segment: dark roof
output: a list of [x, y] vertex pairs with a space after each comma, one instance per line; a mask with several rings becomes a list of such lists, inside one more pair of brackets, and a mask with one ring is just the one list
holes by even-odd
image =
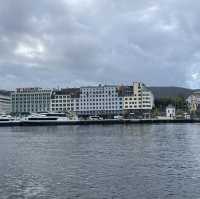
[[133, 94], [133, 86], [119, 86], [118, 88], [118, 92], [119, 96], [129, 96]]
[[65, 89], [55, 90], [54, 90], [52, 94], [53, 96], [56, 95], [69, 95], [74, 98], [78, 98], [80, 95], [80, 88], [63, 88]]
[[0, 94], [3, 95], [10, 96], [11, 95], [11, 91], [4, 90], [0, 90]]

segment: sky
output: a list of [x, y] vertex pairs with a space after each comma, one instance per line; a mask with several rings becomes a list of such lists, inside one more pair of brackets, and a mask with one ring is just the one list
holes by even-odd
[[199, 21], [200, 17], [200, 1], [196, 0], [191, 1], [187, 0], [74, 0], [0, 0], [0, 89], [12, 89], [18, 87], [32, 87], [36, 86], [52, 88], [53, 87], [74, 87], [90, 85], [94, 85], [99, 83], [108, 84], [130, 84], [134, 81], [141, 81], [150, 86], [179, 86], [191, 88], [200, 88], [200, 25]]

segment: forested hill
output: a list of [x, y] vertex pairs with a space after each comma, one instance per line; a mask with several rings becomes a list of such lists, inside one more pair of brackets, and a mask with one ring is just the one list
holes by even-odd
[[177, 96], [187, 98], [194, 90], [186, 88], [178, 87], [149, 87], [149, 88], [153, 93], [156, 99], [164, 98], [179, 97]]

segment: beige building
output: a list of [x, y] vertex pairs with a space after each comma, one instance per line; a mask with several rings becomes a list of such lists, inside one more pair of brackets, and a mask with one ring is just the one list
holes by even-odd
[[189, 96], [186, 100], [189, 108], [191, 112], [196, 112], [200, 106], [200, 92], [194, 92], [193, 94]]
[[134, 82], [133, 85], [134, 86], [128, 87], [127, 92], [125, 92], [123, 107], [123, 108], [125, 111], [142, 110], [150, 110], [153, 108], [154, 104], [154, 98], [153, 94], [143, 83], [139, 82]]
[[52, 92], [50, 110], [53, 112], [77, 112], [79, 109], [79, 103], [80, 89], [78, 88], [65, 88], [67, 89], [55, 90]]

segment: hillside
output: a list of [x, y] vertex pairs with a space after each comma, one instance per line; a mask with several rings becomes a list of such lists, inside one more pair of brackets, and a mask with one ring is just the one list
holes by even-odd
[[181, 96], [185, 98], [186, 98], [194, 91], [191, 89], [179, 87], [149, 87], [149, 89], [151, 89], [156, 99], [158, 99], [164, 97], [172, 97]]

